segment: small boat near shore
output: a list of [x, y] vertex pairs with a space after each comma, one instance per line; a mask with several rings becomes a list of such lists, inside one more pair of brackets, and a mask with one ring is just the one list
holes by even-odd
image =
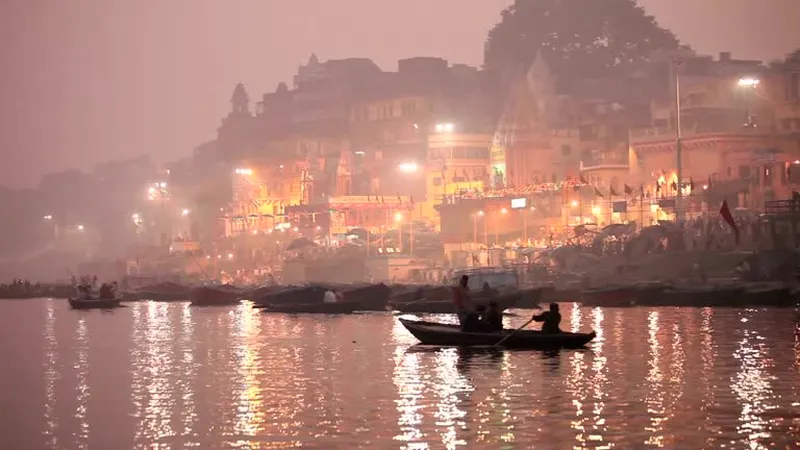
[[596, 333], [576, 333], [566, 332], [555, 334], [548, 334], [532, 330], [505, 330], [493, 333], [462, 332], [459, 325], [446, 324], [405, 319], [400, 318], [400, 321], [408, 331], [418, 339], [423, 345], [454, 346], [493, 346], [502, 341], [502, 347], [513, 349], [552, 349], [565, 348], [569, 349], [582, 348], [596, 337]]
[[[399, 302], [390, 301], [389, 306], [394, 310], [403, 313], [451, 314], [455, 313], [455, 305], [451, 299], [441, 300], [435, 300], [422, 299], [403, 303]], [[491, 301], [496, 301], [500, 311], [515, 307], [524, 294], [520, 292], [512, 293], [494, 296], [477, 297], [472, 300], [474, 304], [488, 306]]]
[[191, 305], [196, 306], [228, 306], [237, 304], [241, 301], [242, 294], [238, 289], [230, 285], [224, 285], [215, 287], [205, 286], [193, 289], [190, 294]]
[[297, 304], [293, 303], [275, 304], [260, 305], [261, 312], [270, 313], [297, 314], [350, 314], [361, 309], [362, 304], [358, 301], [341, 301], [332, 303], [301, 303]]
[[69, 298], [68, 300], [69, 304], [72, 309], [111, 309], [121, 307], [121, 299], [117, 298], [107, 298], [109, 299], [97, 298], [85, 299]]

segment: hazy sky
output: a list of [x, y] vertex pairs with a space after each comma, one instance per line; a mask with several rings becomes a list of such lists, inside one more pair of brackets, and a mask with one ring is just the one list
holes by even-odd
[[[281, 81], [289, 81], [297, 66], [315, 51], [321, 60], [354, 56], [370, 57], [385, 69], [395, 69], [397, 59], [414, 56], [441, 56], [451, 61], [481, 65], [485, 33], [499, 18], [500, 11], [514, 0], [0, 0], [0, 59], [2, 66], [0, 117], [0, 183], [15, 186], [33, 186], [44, 173], [70, 168], [88, 168], [104, 160], [150, 153], [162, 162], [188, 154], [196, 144], [214, 137], [221, 117], [227, 113], [233, 84], [243, 81], [254, 98]], [[737, 57], [775, 59], [800, 46], [800, 0], [643, 0], [639, 1], [663, 24], [703, 54], [731, 50]]]

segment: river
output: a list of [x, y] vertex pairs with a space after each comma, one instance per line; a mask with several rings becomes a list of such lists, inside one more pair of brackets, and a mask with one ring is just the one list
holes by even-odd
[[[767, 309], [752, 310], [653, 308], [607, 309], [561, 305], [565, 330], [596, 330], [598, 337], [587, 350], [551, 352], [521, 351], [472, 351], [420, 348], [391, 313], [320, 316], [266, 315], [245, 305], [226, 308], [196, 308], [184, 303], [139, 302], [113, 311], [72, 311], [64, 300], [0, 300], [0, 381], [0, 449], [267, 449], [290, 448], [333, 449], [475, 449], [658, 448], [800, 448], [800, 320], [795, 310]], [[530, 312], [518, 311], [519, 315], [505, 318], [509, 326], [525, 323]]]

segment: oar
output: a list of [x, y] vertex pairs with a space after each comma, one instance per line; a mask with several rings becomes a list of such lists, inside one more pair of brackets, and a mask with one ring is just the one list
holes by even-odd
[[509, 333], [505, 336], [499, 341], [495, 344], [494, 343], [493, 347], [498, 347], [509, 338], [519, 331], [521, 330], [534, 321], [534, 317], [531, 318], [531, 319], [518, 328]]

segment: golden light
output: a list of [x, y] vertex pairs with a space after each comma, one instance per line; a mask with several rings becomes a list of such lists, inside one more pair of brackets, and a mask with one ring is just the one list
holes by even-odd
[[258, 230], [253, 230], [252, 233], [253, 235], [257, 235], [258, 234]]
[[401, 222], [403, 219], [403, 214], [399, 212], [398, 212], [394, 214], [394, 218], [395, 222]]
[[484, 211], [481, 210], [477, 212], [477, 215], [480, 216], [484, 216], [485, 212], [484, 214]]
[[576, 200], [572, 200], [571, 203], [571, 207], [573, 208], [577, 208], [579, 204], [580, 203]]
[[53, 220], [53, 216], [49, 214], [43, 217], [45, 221], [46, 220]]
[[740, 78], [737, 83], [739, 87], [755, 88], [756, 87], [760, 84], [760, 80], [756, 78], [748, 77], [744, 77], [746, 78]]
[[702, 186], [703, 190], [707, 190], [708, 189], [708, 185], [706, 184]]
[[438, 123], [435, 127], [436, 132], [439, 133], [451, 133], [453, 132], [455, 127], [453, 123]]
[[416, 162], [408, 162], [407, 163], [403, 163], [398, 166], [398, 168], [401, 172], [406, 173], [415, 173], [417, 172], [419, 168]]
[[228, 252], [227, 257], [229, 260], [233, 259], [234, 256], [233, 253], [229, 253]]
[[599, 206], [593, 206], [591, 210], [593, 215], [599, 215], [601, 212], [601, 207]]
[[655, 213], [656, 212], [659, 210], [659, 205], [657, 204], [651, 204], [650, 207], [651, 212]]
[[132, 214], [131, 215], [131, 219], [134, 224], [138, 226], [142, 224], [143, 222], [141, 215], [138, 213], [134, 213]]
[[85, 229], [84, 225], [77, 225], [77, 230], [80, 231], [84, 231]]
[[253, 170], [250, 168], [237, 168], [235, 171], [236, 174], [240, 175], [244, 175], [248, 176], [253, 174]]
[[191, 210], [184, 208], [181, 213], [182, 216], [185, 217], [189, 215]]
[[158, 183], [158, 187], [163, 188], [161, 189], [165, 189], [167, 187], [167, 183], [162, 181]]
[[505, 208], [502, 208], [500, 212], [502, 213], [500, 214], [507, 214], [508, 212], [509, 211]]

